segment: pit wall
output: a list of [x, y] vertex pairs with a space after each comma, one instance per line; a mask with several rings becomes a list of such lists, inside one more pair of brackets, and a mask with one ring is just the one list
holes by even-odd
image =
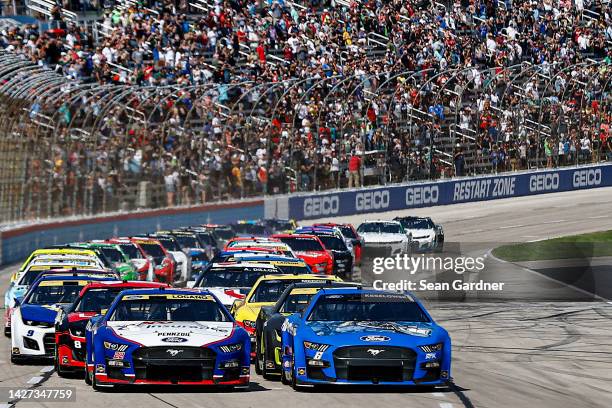
[[603, 164], [550, 170], [534, 170], [523, 172], [507, 173], [503, 175], [453, 179], [428, 182], [392, 185], [384, 187], [366, 188], [267, 198], [265, 204], [265, 217], [293, 218], [299, 220], [303, 220], [342, 216], [453, 204], [576, 190], [612, 186], [612, 164]]
[[19, 226], [0, 232], [0, 264], [10, 264], [23, 260], [35, 249], [56, 244], [95, 239], [103, 239], [115, 236], [133, 236], [160, 230], [207, 223], [216, 223], [220, 224], [234, 222], [239, 219], [263, 218], [264, 201], [260, 199], [189, 207], [158, 210], [143, 210], [136, 212], [124, 213], [88, 218], [73, 219], [34, 223]]

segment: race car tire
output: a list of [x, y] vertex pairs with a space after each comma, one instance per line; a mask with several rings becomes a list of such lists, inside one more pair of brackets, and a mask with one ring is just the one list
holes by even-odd
[[8, 338], [12, 337], [11, 336], [11, 328], [9, 327], [5, 327], [4, 331], [4, 335]]
[[265, 362], [261, 352], [261, 341], [263, 340], [263, 336], [262, 334], [262, 339], [257, 339], [256, 344], [256, 349], [255, 366], [255, 370], [256, 374], [261, 375], [263, 371], [262, 367], [265, 367]]
[[10, 358], [11, 363], [16, 365], [20, 365], [24, 363], [24, 359], [20, 357], [14, 356], [16, 355], [11, 355], [11, 360]]
[[282, 368], [281, 377], [281, 383], [284, 385], [289, 385], [291, 384], [291, 380], [288, 378], [287, 377], [286, 371], [283, 369]]
[[59, 377], [63, 377], [63, 378], [67, 377], [67, 372], [61, 368], [61, 366], [59, 363], [59, 357], [58, 348], [56, 344], [55, 351], [54, 366], [55, 370]]
[[92, 379], [90, 374], [87, 370], [87, 368], [85, 368], [85, 383], [90, 386], [92, 385]]

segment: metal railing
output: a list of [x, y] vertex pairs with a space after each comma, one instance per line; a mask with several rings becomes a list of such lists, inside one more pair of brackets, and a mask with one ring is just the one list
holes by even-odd
[[[237, 82], [228, 84], [178, 85], [158, 87], [77, 82], [9, 52], [0, 52], [0, 219], [2, 223], [62, 216], [90, 215], [112, 211], [186, 205], [259, 195], [347, 187], [348, 162], [353, 155], [362, 157], [360, 184], [376, 184], [453, 175], [476, 174], [550, 165], [550, 145], [568, 141], [575, 147], [561, 158], [557, 150], [552, 165], [576, 164], [612, 158], [612, 152], [595, 138], [610, 121], [610, 69], [600, 69], [605, 62], [589, 61], [569, 66], [552, 67], [545, 75], [536, 65], [522, 64], [510, 67], [481, 69], [478, 74], [486, 85], [475, 87], [473, 69], [406, 71], [396, 66], [384, 75], [377, 74], [293, 79], [273, 83]], [[582, 147], [581, 140], [588, 135], [593, 143], [587, 153]], [[525, 84], [534, 82], [538, 97], [525, 91]], [[560, 89], [556, 79], [575, 73]], [[519, 150], [523, 143], [528, 147], [525, 158]]]

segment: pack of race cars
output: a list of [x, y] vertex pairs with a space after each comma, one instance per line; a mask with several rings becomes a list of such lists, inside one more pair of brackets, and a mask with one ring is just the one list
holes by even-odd
[[241, 388], [249, 387], [251, 362], [258, 374], [294, 386], [329, 384], [362, 384], [428, 386], [445, 385], [450, 379], [451, 347], [449, 334], [435, 322], [413, 294], [375, 291], [350, 281], [365, 252], [393, 254], [440, 247], [444, 238], [442, 229], [428, 219], [403, 219], [388, 221], [366, 221], [356, 229], [350, 224], [324, 223], [301, 228], [292, 220], [242, 221], [232, 225], [204, 225], [143, 235], [55, 246], [34, 251], [13, 276], [5, 297], [5, 334], [11, 337], [11, 361], [17, 365], [39, 360], [53, 360], [58, 375], [81, 375], [96, 390], [121, 385], [149, 384], [212, 385]]

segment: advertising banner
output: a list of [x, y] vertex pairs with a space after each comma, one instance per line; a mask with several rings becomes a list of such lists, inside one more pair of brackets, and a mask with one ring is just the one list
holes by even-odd
[[400, 185], [345, 191], [341, 191], [289, 197], [287, 205], [290, 219], [315, 219], [333, 216], [340, 216], [442, 205], [524, 196], [547, 193], [612, 186], [612, 165], [601, 165], [576, 168], [568, 168], [536, 172], [508, 174], [492, 176]]

